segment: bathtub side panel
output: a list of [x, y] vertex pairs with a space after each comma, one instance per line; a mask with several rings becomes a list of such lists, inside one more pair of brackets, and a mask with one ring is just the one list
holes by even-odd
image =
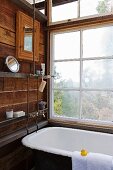
[[36, 168], [35, 166], [36, 169], [34, 170], [72, 170], [72, 167], [71, 158], [64, 156], [53, 154], [41, 151], [34, 150], [35, 164]]

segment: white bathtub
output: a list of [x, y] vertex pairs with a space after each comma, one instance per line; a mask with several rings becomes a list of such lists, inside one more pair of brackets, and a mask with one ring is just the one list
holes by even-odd
[[76, 129], [59, 127], [48, 127], [50, 128], [45, 128], [38, 131], [29, 135], [28, 135], [22, 139], [22, 144], [33, 149], [44, 151], [50, 153], [66, 156], [70, 157], [72, 156], [72, 152], [77, 151], [82, 151], [80, 150], [85, 149], [89, 152], [100, 153], [109, 155], [113, 156], [113, 134], [109, 134], [97, 132], [88, 131], [84, 130], [80, 130]]

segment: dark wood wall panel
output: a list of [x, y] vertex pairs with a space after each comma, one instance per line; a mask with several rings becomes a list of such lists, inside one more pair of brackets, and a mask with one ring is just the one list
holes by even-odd
[[[0, 6], [1, 10], [0, 17], [0, 71], [8, 71], [4, 63], [5, 59], [6, 56], [11, 55], [16, 57], [15, 54], [15, 47], [16, 27], [16, 12], [21, 9], [11, 2], [12, 1], [4, 0], [5, 1], [0, 0]], [[21, 107], [21, 103], [22, 105], [22, 106], [27, 103], [27, 87], [28, 89], [27, 83], [27, 79], [6, 78], [0, 78], [0, 121], [3, 117], [4, 119], [4, 114], [5, 108], [9, 107], [18, 108], [18, 104], [21, 111], [22, 110], [26, 110], [26, 105], [25, 108]], [[36, 68], [40, 70], [40, 66], [41, 62], [45, 62], [44, 56], [45, 52], [45, 33], [43, 29], [43, 27], [41, 24], [40, 31], [40, 47], [39, 52], [40, 50], [40, 56], [39, 63], [36, 63]], [[39, 84], [36, 79], [30, 79], [29, 90], [31, 90], [29, 94], [30, 94], [30, 102], [36, 102], [38, 93], [36, 89], [38, 88]], [[33, 67], [33, 62], [19, 60], [20, 66], [20, 71], [18, 72], [25, 73], [32, 73]], [[41, 97], [41, 99], [43, 98], [43, 94], [38, 94], [40, 100]], [[36, 91], [31, 91], [34, 90]]]
[[[0, 43], [0, 58], [3, 58], [9, 55], [15, 56], [15, 47], [4, 44]], [[1, 67], [0, 70], [1, 72]]]
[[25, 91], [17, 91], [19, 92], [14, 92], [14, 96], [13, 103], [16, 104], [23, 103], [27, 103], [27, 92]]
[[19, 62], [20, 64], [20, 72], [25, 73], [30, 73], [31, 71], [31, 66], [32, 64], [28, 62], [23, 61], [25, 62], [21, 61]]
[[[32, 154], [33, 156], [32, 150], [29, 149], [22, 146], [20, 139], [19, 141], [16, 141], [12, 143], [12, 145], [10, 144], [6, 146], [1, 149], [0, 165], [0, 170], [27, 170], [31, 169], [33, 165], [33, 158]], [[7, 153], [7, 155], [4, 155], [4, 153]]]
[[1, 93], [0, 96], [0, 108], [3, 107], [7, 107], [8, 105], [12, 105], [13, 103], [13, 93], [9, 92], [3, 92], [5, 93]]
[[37, 85], [38, 85], [37, 79], [32, 79], [32, 77], [29, 81], [29, 88], [30, 90], [35, 89], [37, 89]]
[[8, 31], [10, 30], [5, 30], [5, 29], [0, 27], [0, 42], [10, 45], [15, 46], [15, 33]]
[[15, 80], [15, 86], [14, 90], [27, 90], [27, 80], [25, 79], [19, 79], [19, 78]]
[[14, 132], [18, 129], [19, 130], [25, 128], [26, 128], [26, 121], [28, 120], [25, 119], [21, 119], [23, 120], [17, 120], [14, 122], [12, 122], [3, 126], [1, 126], [0, 131], [0, 137], [2, 137], [10, 134]]
[[[1, 139], [7, 136], [19, 131], [23, 129], [27, 130], [26, 127], [35, 125], [36, 127], [36, 119], [32, 118], [29, 119], [29, 122], [26, 117], [13, 120], [2, 123], [1, 122], [2, 121], [6, 120], [6, 109], [11, 109], [11, 107], [14, 111], [18, 111], [22, 110], [26, 112], [27, 114], [28, 110], [28, 96], [29, 98], [29, 112], [33, 112], [37, 110], [37, 97], [39, 97], [39, 100], [44, 98], [44, 93], [42, 93], [38, 92], [38, 87], [40, 83], [37, 82], [37, 79], [31, 78], [29, 80], [29, 87], [28, 84], [27, 77], [26, 79], [12, 78], [0, 78], [0, 132], [0, 137]], [[0, 71], [9, 71], [4, 63], [5, 62], [5, 58], [9, 55], [17, 57], [16, 56], [16, 43], [15, 45], [16, 39], [16, 14], [18, 10], [20, 10], [25, 13], [28, 14], [28, 12], [24, 11], [19, 7], [14, 4], [13, 4], [11, 0], [0, 0]], [[0, 157], [0, 170], [29, 170], [33, 167], [32, 155], [31, 151], [29, 152], [26, 148], [21, 145], [21, 140], [16, 140], [15, 143], [11, 143], [1, 148]], [[41, 67], [40, 66], [41, 62], [45, 62], [45, 32], [43, 27], [41, 24], [40, 31], [40, 42], [39, 57], [40, 55], [39, 61], [36, 65], [36, 69], [40, 69]], [[33, 62], [28, 60], [18, 60], [20, 64], [20, 68], [19, 72], [22, 73], [32, 73], [33, 71]], [[42, 118], [38, 118], [38, 121], [42, 120]]]
[[37, 100], [37, 91], [36, 90], [34, 91], [30, 91], [29, 94], [29, 101], [32, 102]]
[[37, 106], [37, 102], [35, 100], [34, 102], [30, 102], [29, 105], [29, 110], [30, 112], [34, 112], [36, 110]]
[[10, 78], [4, 78], [4, 91], [13, 91], [15, 87], [15, 83], [14, 79]]
[[15, 29], [16, 25], [16, 21], [15, 23], [16, 19], [15, 21], [15, 15], [13, 11], [8, 10], [2, 6], [1, 8], [0, 17], [0, 26], [4, 28], [13, 32], [15, 32], [16, 28]]
[[3, 91], [4, 85], [4, 78], [0, 78], [0, 91]]

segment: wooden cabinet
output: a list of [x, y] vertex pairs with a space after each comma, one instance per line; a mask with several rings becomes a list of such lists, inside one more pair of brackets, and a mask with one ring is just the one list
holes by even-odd
[[[28, 60], [34, 61], [33, 60], [33, 51], [34, 49], [35, 59], [36, 63], [39, 59], [39, 50], [40, 34], [40, 22], [39, 22], [35, 20], [34, 29], [34, 37], [33, 34], [33, 21], [32, 17], [29, 16], [20, 11], [17, 12], [16, 25], [16, 54], [17, 58]], [[33, 46], [34, 43], [34, 48]]]

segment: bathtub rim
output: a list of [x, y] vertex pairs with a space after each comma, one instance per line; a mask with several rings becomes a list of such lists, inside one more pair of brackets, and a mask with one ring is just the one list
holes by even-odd
[[22, 144], [27, 147], [32, 149], [37, 150], [43, 151], [48, 153], [55, 154], [63, 156], [72, 157], [72, 152], [71, 151], [67, 151], [59, 149], [54, 148], [52, 147], [48, 147], [48, 148], [43, 146], [43, 148], [38, 146], [38, 147], [34, 145], [34, 147], [30, 141], [28, 141], [29, 137], [31, 137], [35, 135], [36, 137], [38, 132], [38, 136], [39, 135], [43, 132], [48, 130], [48, 129], [52, 130], [50, 129], [62, 129], [60, 128], [65, 129], [69, 129], [73, 130], [71, 129], [76, 130], [72, 128], [58, 127], [46, 127], [44, 128], [43, 128], [37, 131], [25, 136], [22, 140]]
[[42, 150], [42, 146], [40, 147], [35, 145], [33, 146], [32, 142], [28, 141], [29, 138], [35, 135], [36, 137], [38, 133], [39, 136], [42, 132], [48, 131], [46, 130], [50, 129], [48, 130], [55, 129], [64, 129], [68, 130], [66, 129], [73, 131], [80, 131], [85, 133], [89, 132], [87, 133], [100, 134], [102, 135], [103, 134], [106, 136], [112, 136], [113, 134], [104, 133], [102, 132], [98, 132], [86, 130], [78, 129], [63, 127], [47, 127], [43, 128], [26, 136], [22, 139], [22, 144], [27, 147], [33, 149], [42, 151], [50, 153], [64, 156], [71, 157], [72, 157], [73, 152], [72, 151], [68, 151], [60, 149], [58, 149], [51, 147], [44, 147], [44, 145]]

